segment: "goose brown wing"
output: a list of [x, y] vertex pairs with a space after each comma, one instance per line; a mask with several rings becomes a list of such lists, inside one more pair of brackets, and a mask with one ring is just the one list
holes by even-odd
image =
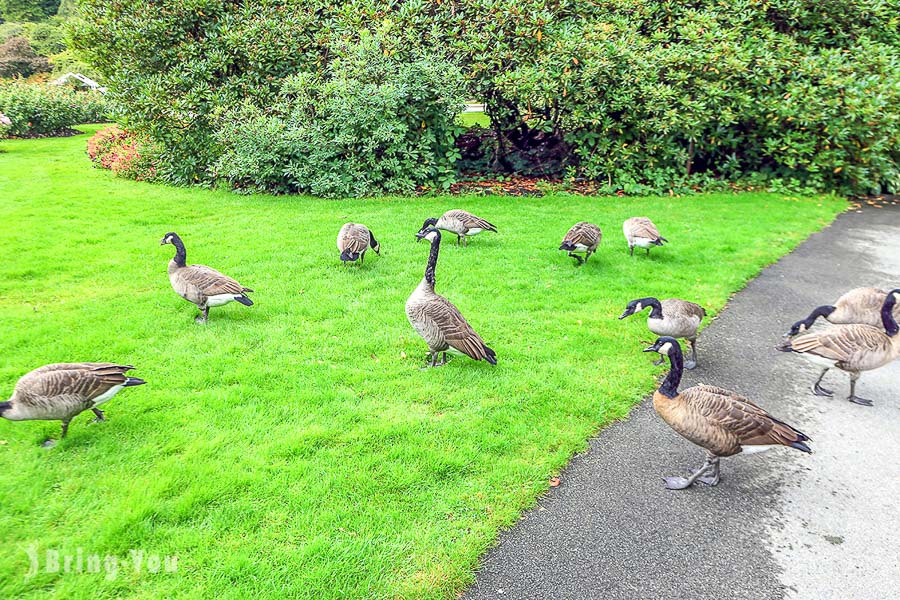
[[369, 230], [364, 226], [359, 224], [347, 223], [342, 228], [339, 233], [338, 242], [338, 248], [341, 252], [348, 251], [355, 254], [359, 254], [367, 249], [370, 241]]
[[463, 210], [452, 210], [447, 212], [444, 216], [450, 218], [455, 218], [464, 224], [467, 229], [479, 228], [485, 230], [496, 231], [496, 227], [484, 219]]
[[686, 317], [695, 317], [702, 320], [702, 318], [706, 316], [706, 312], [703, 307], [695, 303], [683, 300], [673, 298], [662, 301], [664, 312], [666, 312], [667, 305], [673, 307], [675, 312], [683, 315]]
[[134, 367], [130, 365], [121, 365], [110, 363], [58, 363], [39, 368], [23, 376], [16, 385], [16, 392], [25, 396], [44, 397], [70, 396], [88, 400], [101, 396], [115, 386], [125, 384], [127, 380], [126, 372]]
[[658, 239], [660, 235], [657, 228], [648, 217], [633, 217], [629, 222], [631, 232], [634, 237], [644, 238], [654, 240]]
[[600, 229], [591, 223], [585, 222], [579, 222], [574, 225], [567, 233], [563, 241], [564, 243], [568, 242], [572, 244], [582, 244], [586, 246], [593, 247], [599, 243], [601, 235]]
[[790, 343], [791, 347], [795, 352], [815, 354], [833, 360], [843, 362], [851, 361], [856, 353], [877, 353], [890, 351], [890, 340], [884, 332], [876, 327], [865, 325], [836, 325], [822, 331], [810, 333], [792, 339]]
[[424, 308], [425, 315], [432, 319], [443, 335], [446, 341], [451, 347], [475, 360], [481, 360], [487, 357], [485, 345], [480, 337], [473, 329], [455, 306], [447, 299], [438, 295], [435, 299], [427, 304]]
[[763, 409], [748, 399], [732, 391], [715, 386], [701, 384], [681, 391], [681, 395], [696, 413], [703, 416], [709, 423], [725, 430], [735, 436], [740, 445], [789, 445], [794, 442], [807, 440], [806, 436], [788, 425], [774, 418]]
[[181, 270], [181, 275], [187, 282], [196, 286], [205, 296], [213, 296], [221, 294], [241, 294], [249, 289], [242, 286], [235, 280], [209, 267], [202, 265], [191, 265]]

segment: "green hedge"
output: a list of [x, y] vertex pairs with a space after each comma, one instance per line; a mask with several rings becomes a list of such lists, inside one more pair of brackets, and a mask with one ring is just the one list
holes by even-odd
[[364, 34], [359, 42], [336, 45], [332, 62], [321, 77], [307, 73], [286, 79], [274, 104], [263, 108], [248, 100], [223, 114], [215, 136], [223, 151], [213, 168], [215, 178], [227, 180], [235, 189], [304, 192], [326, 197], [361, 196], [376, 193], [410, 194], [420, 185], [447, 187], [455, 180], [455, 162], [460, 157], [454, 143], [457, 130], [456, 120], [463, 107], [462, 77], [453, 64], [439, 58], [424, 56], [404, 62], [393, 57], [392, 35], [388, 26], [376, 35]]
[[640, 193], [744, 181], [804, 190], [834, 189], [850, 193], [900, 189], [898, 166], [900, 95], [900, 0], [830, 0], [826, 5], [814, 0], [697, 0], [690, 2], [635, 0], [444, 0], [348, 0], [342, 3], [290, 0], [260, 0], [235, 3], [222, 0], [137, 0], [125, 3], [82, 0], [83, 21], [74, 36], [77, 44], [105, 74], [132, 127], [145, 132], [164, 145], [162, 168], [172, 182], [212, 181], [220, 170], [212, 168], [227, 149], [220, 118], [243, 106], [270, 107], [278, 103], [285, 82], [298, 75], [321, 80], [340, 45], [387, 20], [396, 41], [390, 57], [404, 64], [438, 52], [461, 68], [469, 98], [486, 101], [496, 135], [495, 164], [516, 170], [517, 162], [504, 157], [537, 139], [556, 138], [572, 151], [565, 162], [570, 174], [606, 182], [608, 189]]
[[79, 123], [101, 122], [109, 119], [109, 108], [103, 96], [95, 92], [77, 91], [69, 87], [43, 84], [28, 84], [21, 81], [9, 81], [0, 84], [0, 110], [13, 122], [7, 133], [12, 136], [51, 135], [63, 132]]

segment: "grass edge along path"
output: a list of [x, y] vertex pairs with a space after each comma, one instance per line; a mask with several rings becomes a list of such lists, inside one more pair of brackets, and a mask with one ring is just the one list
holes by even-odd
[[[600, 428], [626, 415], [663, 373], [640, 351], [649, 339], [644, 316], [616, 321], [628, 299], [648, 295], [681, 297], [701, 303], [713, 316], [748, 280], [833, 219], [847, 204], [832, 197], [803, 198], [773, 194], [719, 194], [680, 198], [589, 198], [560, 194], [541, 198], [437, 197], [329, 201], [165, 187], [122, 180], [88, 165], [83, 137], [1, 142], [0, 241], [7, 252], [0, 266], [0, 394], [7, 398], [19, 376], [41, 364], [70, 360], [112, 360], [135, 364], [148, 385], [125, 391], [105, 406], [109, 422], [91, 425], [86, 414], [73, 420], [68, 438], [49, 452], [37, 444], [58, 431], [58, 422], [0, 422], [0, 597], [168, 597], [451, 598], [471, 582], [480, 556], [548, 487], [548, 481]], [[426, 347], [407, 323], [402, 305], [421, 278], [429, 248], [412, 237], [424, 219], [458, 206], [494, 221], [500, 233], [476, 236], [466, 248], [442, 245], [436, 288], [454, 302], [500, 358], [496, 367], [460, 359], [432, 371], [422, 371]], [[195, 308], [172, 293], [165, 272], [173, 250], [157, 243], [171, 229], [183, 235], [190, 261], [213, 266], [255, 290], [255, 305], [214, 308], [206, 327], [194, 325]], [[47, 572], [43, 553], [40, 572], [28, 579], [28, 547], [36, 542], [38, 551], [118, 557], [117, 574]], [[368, 224], [382, 243], [383, 256], [368, 256], [362, 268], [340, 265], [334, 240], [341, 223], [352, 220]], [[557, 248], [567, 228], [583, 218], [600, 224], [605, 236], [597, 254], [580, 269]], [[672, 243], [630, 259], [620, 228], [624, 217], [649, 215]], [[134, 571], [130, 551], [178, 557], [177, 573]]]

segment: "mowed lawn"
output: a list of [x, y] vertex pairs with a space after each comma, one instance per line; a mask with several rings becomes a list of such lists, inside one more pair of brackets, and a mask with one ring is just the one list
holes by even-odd
[[[90, 412], [74, 419], [67, 438], [49, 451], [38, 444], [59, 433], [59, 422], [0, 422], [0, 597], [452, 598], [471, 581], [481, 553], [548, 487], [548, 480], [604, 425], [626, 416], [665, 370], [640, 351], [653, 339], [641, 317], [617, 321], [627, 301], [641, 296], [678, 297], [700, 302], [713, 316], [746, 281], [834, 218], [847, 204], [837, 198], [798, 198], [768, 193], [629, 199], [560, 195], [540, 198], [440, 197], [331, 201], [164, 187], [123, 180], [91, 167], [84, 153], [86, 135], [75, 138], [0, 142], [0, 247], [0, 397], [7, 398], [19, 376], [45, 363], [66, 361], [112, 361], [133, 364], [149, 385], [126, 390], [106, 405], [108, 422], [90, 425]], [[423, 220], [451, 208], [465, 208], [496, 223], [500, 233], [479, 235], [464, 249], [445, 236], [437, 272], [437, 290], [454, 302], [499, 358], [496, 367], [458, 357], [442, 368], [424, 370], [426, 347], [407, 322], [403, 303], [422, 277], [429, 246], [413, 239]], [[254, 306], [213, 307], [208, 326], [194, 324], [197, 309], [172, 292], [165, 270], [175, 248], [158, 244], [168, 230], [184, 238], [189, 261], [213, 266], [254, 289]], [[382, 243], [382, 257], [369, 254], [363, 267], [341, 265], [334, 241], [340, 225], [351, 220], [368, 224]], [[566, 230], [579, 219], [598, 223], [606, 235], [597, 254], [581, 268], [557, 249]], [[46, 573], [45, 550], [120, 557], [119, 573]], [[671, 244], [629, 257], [620, 226], [625, 217], [650, 216]], [[176, 573], [134, 572], [130, 551], [178, 557]], [[42, 571], [28, 579], [28, 546], [37, 543]]]

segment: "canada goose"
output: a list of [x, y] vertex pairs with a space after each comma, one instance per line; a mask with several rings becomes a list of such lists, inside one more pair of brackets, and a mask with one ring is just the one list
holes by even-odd
[[380, 255], [380, 245], [371, 232], [365, 225], [352, 223], [346, 223], [340, 230], [337, 237], [337, 248], [341, 252], [340, 257], [341, 261], [348, 262], [359, 260], [361, 265], [364, 261], [364, 255], [370, 246], [376, 254]]
[[[878, 327], [882, 327], [881, 308], [887, 295], [885, 290], [869, 287], [867, 288], [856, 288], [847, 292], [838, 299], [834, 305], [825, 305], [815, 308], [807, 318], [794, 323], [787, 335], [794, 336], [807, 331], [814, 323], [818, 317], [823, 317], [832, 324], [864, 324]], [[900, 320], [900, 303], [893, 308], [893, 315], [895, 320]]]
[[[651, 332], [659, 336], [668, 336], [687, 339], [691, 348], [691, 359], [685, 363], [684, 367], [688, 369], [696, 368], [696, 341], [698, 328], [706, 312], [702, 306], [688, 301], [677, 299], [665, 299], [661, 302], [654, 297], [648, 297], [634, 300], [628, 303], [626, 309], [619, 318], [620, 320], [643, 310], [648, 307], [652, 308], [647, 321], [648, 327]], [[661, 358], [653, 364], [658, 365], [663, 363], [665, 359]]]
[[674, 337], [663, 336], [643, 352], [657, 352], [670, 360], [671, 369], [663, 383], [653, 395], [653, 408], [667, 424], [684, 438], [707, 450], [707, 458], [703, 465], [688, 478], [668, 476], [665, 480], [667, 489], [684, 489], [699, 481], [708, 485], [716, 485], [719, 481], [719, 459], [743, 452], [750, 454], [781, 445], [812, 453], [804, 442], [810, 441], [806, 435], [787, 424], [774, 418], [756, 404], [732, 391], [715, 386], [700, 384], [678, 392], [682, 374], [682, 352], [678, 342]]
[[160, 241], [160, 245], [173, 244], [176, 248], [176, 254], [167, 267], [172, 287], [180, 296], [198, 306], [202, 312], [194, 319], [199, 323], [207, 323], [209, 308], [223, 305], [235, 301], [247, 306], [252, 306], [253, 302], [245, 294], [254, 290], [242, 286], [235, 280], [209, 267], [197, 264], [187, 266], [185, 247], [180, 237], [175, 232], [168, 232]]
[[496, 232], [497, 230], [495, 226], [483, 219], [463, 210], [456, 209], [445, 212], [439, 219], [429, 218], [425, 220], [419, 233], [424, 233], [428, 227], [432, 227], [450, 232], [457, 235], [457, 246], [462, 239], [467, 247], [467, 238], [478, 234], [484, 231], [489, 231]]
[[[20, 378], [9, 401], [0, 403], [0, 416], [12, 421], [35, 420], [62, 420], [61, 438], [65, 438], [70, 421], [84, 410], [91, 409], [96, 416], [95, 422], [105, 420], [103, 413], [98, 407], [112, 398], [125, 387], [141, 385], [147, 382], [141, 379], [124, 375], [134, 366], [108, 363], [61, 363], [47, 365], [34, 370]], [[53, 440], [46, 440], [45, 446], [53, 446]]]
[[623, 232], [629, 246], [631, 256], [633, 256], [635, 246], [646, 248], [648, 256], [652, 245], [662, 246], [664, 242], [669, 242], [666, 238], [661, 237], [657, 228], [649, 218], [645, 217], [632, 217], [623, 222]]
[[[441, 235], [436, 228], [430, 227], [416, 234], [417, 240], [425, 239], [430, 242], [431, 248], [424, 276], [421, 282], [408, 298], [405, 309], [408, 319], [416, 331], [428, 344], [431, 361], [430, 367], [441, 366], [447, 362], [447, 353], [465, 355], [477, 361], [483, 359], [493, 365], [497, 363], [495, 352], [485, 344], [454, 305], [449, 301], [434, 291], [435, 281], [435, 269], [438, 257]], [[443, 359], [439, 364], [436, 358], [443, 351]]]
[[848, 401], [865, 406], [872, 406], [872, 401], [855, 396], [855, 385], [862, 372], [877, 369], [890, 363], [900, 355], [900, 338], [897, 321], [893, 315], [893, 310], [900, 296], [900, 287], [887, 293], [880, 311], [883, 329], [864, 324], [842, 325], [834, 325], [824, 330], [808, 333], [795, 338], [783, 340], [777, 349], [781, 351], [798, 353], [812, 363], [823, 369], [813, 386], [813, 393], [822, 396], [833, 396], [833, 391], [821, 387], [821, 381], [830, 368], [837, 368], [850, 374], [850, 393]]
[[[561, 250], [568, 251], [568, 255], [576, 259], [578, 265], [585, 263], [591, 254], [595, 252], [601, 241], [602, 233], [599, 227], [593, 224], [581, 221], [577, 223], [568, 230], [559, 248]], [[584, 259], [578, 255], [579, 251], [585, 253]]]

